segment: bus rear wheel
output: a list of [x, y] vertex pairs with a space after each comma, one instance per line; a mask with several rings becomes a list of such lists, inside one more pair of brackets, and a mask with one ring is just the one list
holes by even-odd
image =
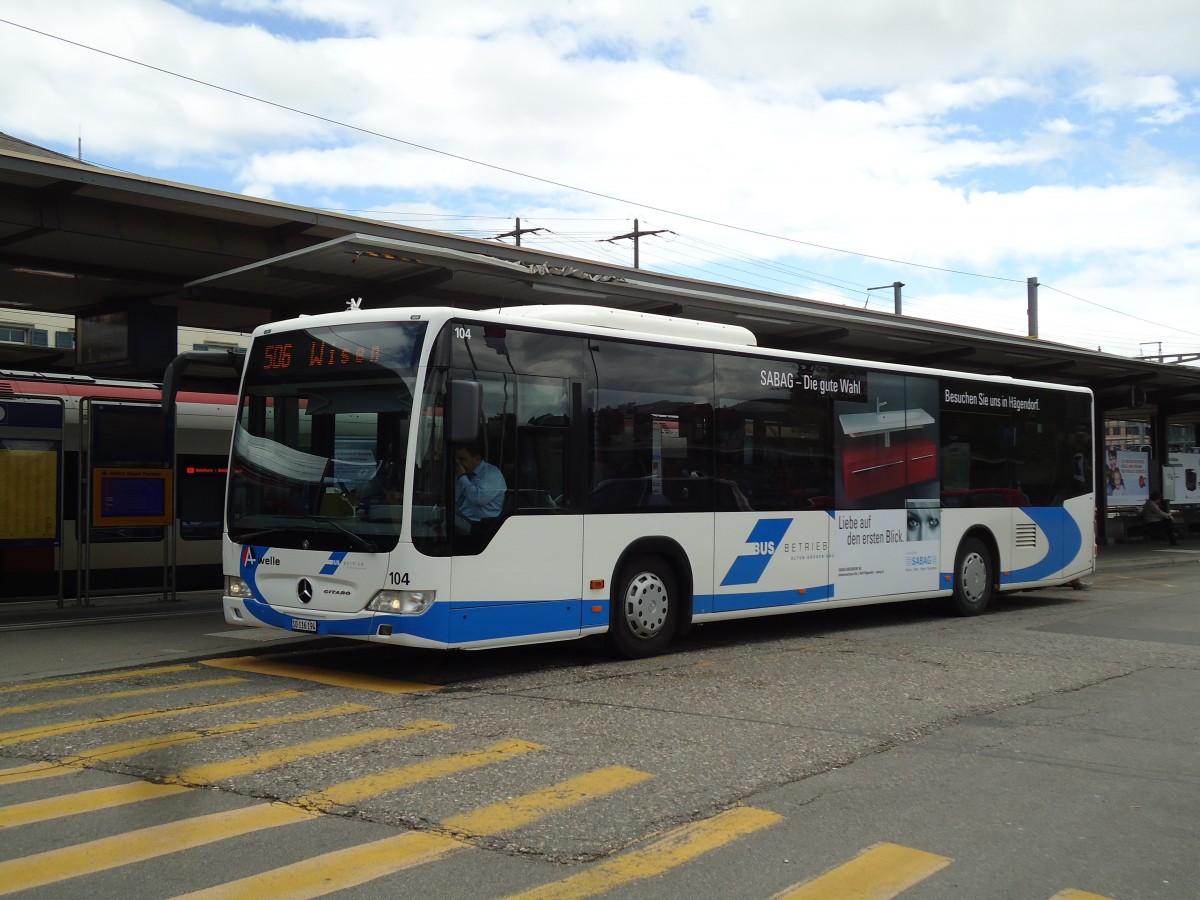
[[623, 568], [614, 600], [609, 632], [609, 645], [614, 652], [628, 659], [644, 658], [661, 653], [668, 645], [675, 631], [679, 604], [674, 573], [671, 568], [660, 556], [643, 556], [633, 560]]
[[995, 589], [995, 567], [991, 553], [983, 541], [969, 536], [960, 545], [955, 559], [953, 595], [948, 599], [948, 611], [959, 616], [974, 616], [982, 614], [991, 602]]

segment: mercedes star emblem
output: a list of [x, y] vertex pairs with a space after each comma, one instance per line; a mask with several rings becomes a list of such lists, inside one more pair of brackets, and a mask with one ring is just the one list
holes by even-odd
[[301, 602], [306, 604], [312, 601], [313, 595], [313, 589], [311, 584], [307, 578], [301, 578], [297, 585], [297, 595]]

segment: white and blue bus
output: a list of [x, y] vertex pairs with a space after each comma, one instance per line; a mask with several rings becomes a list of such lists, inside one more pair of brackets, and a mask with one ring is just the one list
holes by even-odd
[[629, 657], [652, 656], [693, 625], [728, 619], [935, 597], [956, 615], [979, 615], [999, 592], [1068, 584], [1093, 572], [1095, 560], [1092, 396], [1086, 389], [765, 349], [743, 328], [596, 307], [559, 305], [476, 312], [443, 308], [356, 310], [294, 319], [257, 328], [245, 364], [229, 470], [223, 554], [226, 620], [233, 623], [423, 648], [483, 648], [605, 635], [614, 652]]

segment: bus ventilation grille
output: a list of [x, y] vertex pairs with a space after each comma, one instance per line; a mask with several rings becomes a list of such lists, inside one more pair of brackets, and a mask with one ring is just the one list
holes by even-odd
[[15, 390], [10, 382], [0, 382], [0, 394], [15, 395]]
[[1037, 537], [1037, 525], [1030, 523], [1028, 524], [1019, 524], [1015, 525], [1015, 536], [1014, 545], [1017, 547], [1036, 548], [1038, 544]]

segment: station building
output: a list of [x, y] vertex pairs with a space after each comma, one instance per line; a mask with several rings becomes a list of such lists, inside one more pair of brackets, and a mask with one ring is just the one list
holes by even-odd
[[[345, 308], [348, 298], [361, 298], [365, 307], [433, 305], [478, 309], [549, 303], [584, 303], [748, 327], [761, 346], [1087, 386], [1097, 398], [1094, 431], [1101, 535], [1123, 536], [1141, 494], [1113, 499], [1102, 483], [1113, 453], [1142, 454], [1150, 477], [1143, 490], [1174, 486], [1173, 469], [1200, 469], [1200, 368], [1118, 356], [1035, 339], [685, 278], [238, 195], [107, 170], [0, 133], [0, 370], [158, 380], [171, 357], [184, 350], [244, 348], [251, 330], [263, 322]], [[118, 353], [86, 339], [97, 323], [129, 329]], [[1200, 527], [1200, 490], [1177, 505]], [[191, 377], [220, 377], [199, 365]]]

